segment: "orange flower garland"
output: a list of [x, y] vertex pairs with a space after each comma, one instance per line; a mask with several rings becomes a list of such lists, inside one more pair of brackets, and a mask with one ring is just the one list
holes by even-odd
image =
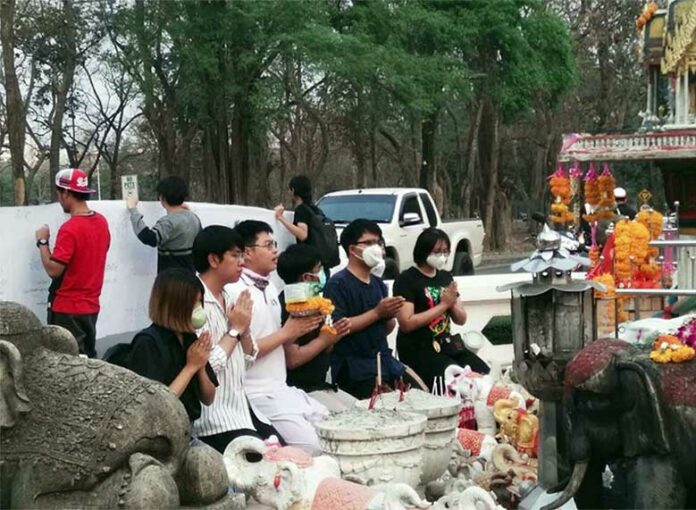
[[595, 290], [594, 295], [596, 299], [612, 300], [616, 298], [616, 307], [612, 306], [601, 309], [606, 310], [607, 315], [606, 320], [611, 323], [614, 323], [615, 313], [615, 308], [618, 313], [618, 322], [625, 322], [628, 318], [628, 314], [625, 312], [624, 307], [625, 298], [616, 296], [614, 275], [608, 273], [604, 273], [593, 278], [592, 280], [603, 284], [608, 289], [605, 291]]
[[[635, 220], [645, 225], [650, 233], [650, 240], [658, 239], [662, 232], [663, 226], [663, 214], [650, 208], [648, 209], [641, 209], [636, 216]], [[656, 258], [659, 254], [659, 249], [656, 247], [649, 247], [649, 257]]]
[[565, 225], [567, 223], [574, 221], [574, 215], [569, 211], [569, 207], [571, 196], [571, 189], [569, 179], [562, 165], [559, 165], [556, 171], [550, 176], [549, 180], [550, 192], [554, 198], [551, 208], [551, 213], [548, 219], [553, 223]]
[[614, 211], [616, 206], [614, 196], [615, 180], [608, 165], [604, 163], [603, 171], [597, 180], [597, 184], [599, 193], [599, 199], [597, 217], [599, 219], [612, 219], [614, 216]]
[[638, 268], [645, 263], [648, 256], [648, 252], [650, 236], [648, 229], [641, 223], [628, 220], [622, 220], [617, 223], [615, 231], [615, 246], [614, 250], [615, 268], [615, 276], [617, 281], [623, 286], [627, 286], [633, 270], [632, 264]]
[[672, 335], [660, 335], [655, 341], [653, 345], [653, 349], [650, 354], [650, 359], [657, 363], [679, 363], [696, 358], [696, 352], [693, 348], [682, 343], [680, 339]]

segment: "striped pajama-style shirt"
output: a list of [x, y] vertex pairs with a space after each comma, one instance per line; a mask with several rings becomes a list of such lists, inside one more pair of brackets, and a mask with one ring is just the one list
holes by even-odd
[[[219, 382], [213, 403], [209, 406], [203, 405], [200, 418], [193, 423], [193, 436], [208, 436], [240, 429], [254, 429], [251, 418], [248, 400], [245, 393], [244, 384], [247, 368], [253, 364], [258, 350], [255, 342], [253, 355], [248, 355], [243, 352], [242, 345], [238, 343], [229, 357], [221, 347], [217, 344], [229, 330], [228, 321], [225, 310], [202, 281], [205, 290], [204, 299], [204, 308], [207, 318], [207, 323], [198, 333], [206, 330], [210, 331], [213, 342], [209, 362], [216, 374]], [[227, 293], [223, 289], [223, 298], [226, 308], [231, 301]], [[263, 421], [268, 421], [255, 410], [256, 416]]]

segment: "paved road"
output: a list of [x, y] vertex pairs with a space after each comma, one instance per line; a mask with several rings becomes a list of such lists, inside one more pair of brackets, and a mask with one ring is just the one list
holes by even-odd
[[478, 275], [506, 274], [510, 274], [510, 263], [503, 264], [483, 265], [475, 269], [475, 274]]

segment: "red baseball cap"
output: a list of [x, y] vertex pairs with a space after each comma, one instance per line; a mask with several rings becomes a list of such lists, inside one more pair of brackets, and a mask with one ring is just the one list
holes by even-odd
[[95, 190], [88, 187], [88, 177], [83, 170], [75, 168], [73, 169], [67, 169], [59, 171], [56, 175], [55, 180], [55, 184], [57, 187], [79, 193], [95, 193]]

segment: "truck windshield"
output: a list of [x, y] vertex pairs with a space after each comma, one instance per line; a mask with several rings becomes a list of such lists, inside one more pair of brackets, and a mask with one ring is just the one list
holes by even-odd
[[348, 223], [356, 219], [361, 218], [368, 219], [380, 223], [388, 223], [391, 221], [395, 204], [396, 196], [390, 195], [357, 194], [353, 195], [343, 195], [323, 197], [317, 204], [328, 218], [337, 223]]

